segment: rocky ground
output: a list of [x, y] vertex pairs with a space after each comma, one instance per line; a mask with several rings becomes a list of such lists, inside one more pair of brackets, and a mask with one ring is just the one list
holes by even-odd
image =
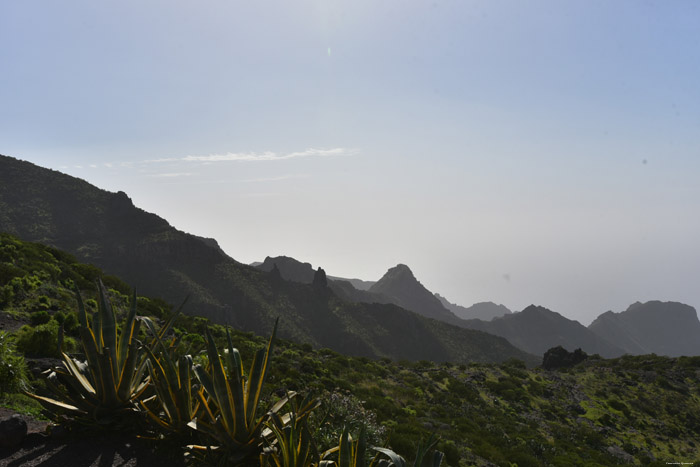
[[[0, 466], [30, 467], [34, 466], [55, 467], [84, 467], [133, 466], [175, 467], [184, 465], [183, 459], [179, 457], [179, 453], [165, 452], [152, 441], [137, 438], [133, 436], [83, 433], [79, 435], [50, 435], [46, 423], [26, 416], [21, 416], [27, 423], [28, 432], [22, 443], [12, 448], [0, 448]], [[0, 408], [0, 421], [14, 414], [11, 410]]]

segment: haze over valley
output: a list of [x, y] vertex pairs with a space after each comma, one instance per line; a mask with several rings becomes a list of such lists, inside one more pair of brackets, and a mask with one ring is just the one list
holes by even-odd
[[226, 255], [247, 264], [269, 257], [290, 256], [341, 277], [377, 281], [396, 264], [407, 264], [427, 289], [462, 307], [489, 301], [518, 312], [535, 303], [587, 326], [605, 311], [623, 311], [633, 302], [674, 301], [699, 306], [700, 261], [698, 122], [700, 109], [697, 5], [690, 1], [668, 5], [651, 2], [416, 2], [392, 2], [275, 2], [263, 5], [215, 2], [204, 5], [148, 3], [89, 6], [76, 2], [5, 2], [0, 8], [0, 56], [4, 68], [0, 93], [0, 153], [76, 176], [111, 192], [125, 191], [137, 207], [157, 214], [182, 231], [217, 240]]

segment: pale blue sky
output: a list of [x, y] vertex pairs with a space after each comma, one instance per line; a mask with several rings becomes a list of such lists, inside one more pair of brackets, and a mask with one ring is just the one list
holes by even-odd
[[700, 3], [693, 1], [353, 1], [242, 1], [0, 2], [0, 152], [78, 176], [106, 189], [126, 191], [138, 206], [157, 213], [182, 230], [215, 238], [232, 257], [247, 263], [283, 253], [325, 268], [331, 274], [375, 280], [398, 261], [408, 264], [427, 287], [462, 305], [490, 299], [518, 310], [534, 302], [587, 324], [600, 312], [623, 309], [636, 300], [679, 300], [700, 307]]

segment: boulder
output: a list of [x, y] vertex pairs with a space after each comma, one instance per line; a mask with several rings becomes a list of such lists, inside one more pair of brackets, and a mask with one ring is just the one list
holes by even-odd
[[27, 434], [27, 423], [19, 414], [15, 414], [0, 421], [0, 447], [11, 448], [18, 446], [22, 443]]

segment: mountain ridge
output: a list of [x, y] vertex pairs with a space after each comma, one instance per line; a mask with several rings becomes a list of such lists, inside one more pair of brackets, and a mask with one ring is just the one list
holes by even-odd
[[[452, 329], [448, 324], [433, 322], [411, 312], [391, 305], [351, 303], [338, 298], [330, 289], [278, 280], [271, 274], [241, 263], [228, 256], [212, 241], [177, 230], [160, 217], [136, 207], [124, 192], [113, 193], [97, 188], [83, 180], [7, 156], [0, 156], [0, 229], [25, 240], [45, 243], [73, 254], [81, 261], [95, 264], [110, 274], [122, 277], [144, 294], [177, 303], [190, 296], [186, 311], [247, 331], [268, 335], [276, 318], [281, 316], [280, 335], [319, 347], [327, 347], [351, 355], [420, 359], [467, 362], [472, 358], [499, 361], [518, 357], [534, 365], [536, 359], [497, 337]], [[439, 335], [461, 336], [449, 342], [440, 340]], [[417, 349], [414, 344], [420, 341], [427, 343]]]
[[490, 321], [474, 320], [465, 321], [468, 327], [504, 337], [515, 346], [531, 353], [540, 354], [553, 347], [561, 346], [570, 351], [580, 348], [587, 353], [596, 354], [609, 358], [623, 355], [625, 351], [604, 339], [598, 336], [576, 321], [571, 320], [556, 312], [540, 306], [530, 305], [520, 312], [496, 318]]
[[700, 322], [696, 310], [691, 306], [677, 302], [664, 302], [656, 300], [643, 303], [637, 302], [632, 304], [624, 311], [617, 313], [609, 311], [598, 316], [588, 327], [594, 333], [608, 340], [618, 343], [627, 353], [635, 355], [652, 353], [674, 357], [685, 355], [700, 355]]
[[486, 321], [490, 321], [494, 318], [509, 314], [512, 314], [512, 311], [503, 305], [492, 302], [479, 302], [467, 307], [452, 303], [438, 293], [435, 293], [436, 298], [443, 304], [443, 306], [452, 312], [458, 317], [464, 320], [473, 319], [478, 319]]

